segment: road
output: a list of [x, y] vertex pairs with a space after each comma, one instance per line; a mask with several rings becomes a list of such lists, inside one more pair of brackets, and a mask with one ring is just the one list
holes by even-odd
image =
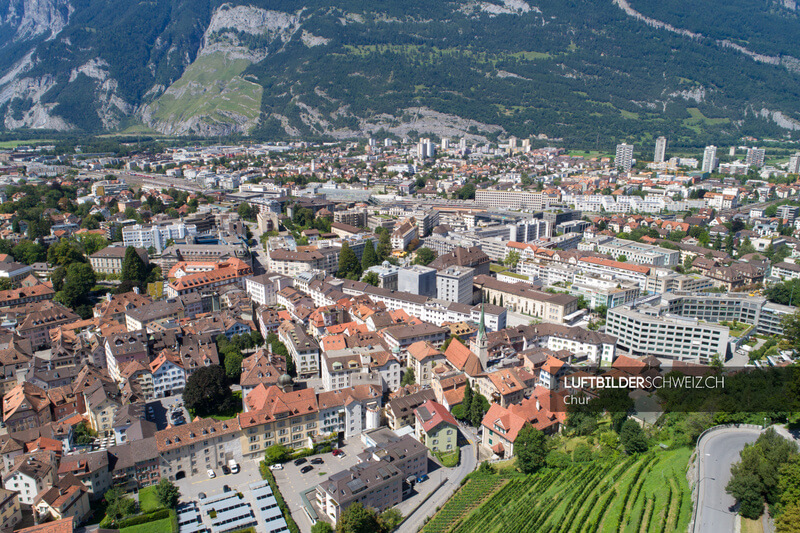
[[698, 454], [699, 465], [698, 470], [699, 487], [698, 492], [697, 515], [693, 533], [729, 533], [735, 530], [736, 518], [735, 499], [724, 491], [730, 477], [731, 465], [740, 459], [740, 453], [746, 444], [755, 442], [762, 430], [751, 428], [731, 428], [718, 430], [705, 436], [699, 445]]
[[439, 468], [436, 474], [432, 474], [431, 480], [438, 482], [442, 479], [446, 479], [444, 484], [400, 526], [400, 531], [407, 532], [417, 532], [424, 524], [426, 519], [434, 514], [438, 508], [443, 506], [448, 499], [458, 488], [466, 475], [475, 470], [477, 464], [476, 457], [476, 448], [478, 444], [475, 434], [465, 432], [462, 425], [462, 432], [469, 442], [461, 447], [461, 459], [459, 465], [451, 469]]

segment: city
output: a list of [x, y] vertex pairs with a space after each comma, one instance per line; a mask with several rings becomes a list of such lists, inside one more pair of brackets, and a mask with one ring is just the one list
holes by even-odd
[[800, 315], [800, 153], [790, 141], [780, 151], [749, 137], [734, 145], [674, 150], [665, 135], [645, 146], [623, 143], [610, 152], [573, 150], [512, 136], [493, 142], [475, 142], [465, 137], [385, 138], [356, 141], [164, 145], [158, 150], [131, 148], [122, 153], [63, 152], [45, 139], [0, 149], [0, 351], [2, 395], [0, 519], [3, 532], [64, 533], [118, 530], [124, 533], [261, 533], [511, 531], [798, 531], [800, 470], [798, 447]]

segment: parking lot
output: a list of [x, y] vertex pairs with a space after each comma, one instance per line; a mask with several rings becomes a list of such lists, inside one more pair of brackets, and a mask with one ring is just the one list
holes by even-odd
[[[301, 495], [309, 490], [314, 488], [332, 474], [345, 470], [358, 463], [358, 454], [363, 451], [363, 445], [358, 437], [346, 440], [342, 449], [345, 453], [345, 457], [334, 457], [331, 453], [319, 454], [306, 458], [306, 462], [298, 466], [291, 461], [283, 465], [283, 470], [273, 471], [276, 481], [293, 517], [303, 531], [310, 531], [311, 524], [303, 509], [304, 505]], [[312, 470], [303, 475], [300, 470], [308, 465], [313, 466]], [[310, 460], [320, 458], [324, 464], [311, 464]], [[309, 496], [309, 500], [313, 500], [313, 494]]]
[[155, 422], [158, 430], [164, 430], [168, 425], [175, 425], [171, 415], [172, 410], [176, 408], [180, 403], [183, 415], [183, 419], [187, 422], [191, 420], [188, 412], [183, 405], [182, 397], [179, 395], [170, 397], [153, 400], [147, 403], [145, 411], [148, 420]]
[[257, 462], [251, 459], [241, 460], [236, 460], [240, 467], [239, 473], [224, 475], [219, 468], [215, 469], [216, 478], [208, 478], [205, 471], [195, 476], [185, 478], [174, 482], [181, 491], [181, 501], [197, 500], [201, 492], [209, 497], [223, 493], [224, 484], [236, 491], [240, 491], [251, 483], [261, 480]]

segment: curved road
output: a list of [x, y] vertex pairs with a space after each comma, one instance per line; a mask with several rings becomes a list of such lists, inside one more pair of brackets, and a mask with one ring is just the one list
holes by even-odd
[[730, 477], [730, 469], [732, 464], [739, 461], [741, 451], [746, 444], [754, 443], [762, 430], [751, 428], [725, 428], [711, 433], [702, 439], [698, 448], [698, 477], [699, 481], [696, 523], [692, 533], [729, 533], [735, 531], [736, 513], [733, 509], [736, 500], [724, 491]]

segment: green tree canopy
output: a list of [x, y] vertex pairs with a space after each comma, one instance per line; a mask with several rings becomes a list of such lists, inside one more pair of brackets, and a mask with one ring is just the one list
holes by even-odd
[[265, 453], [265, 459], [268, 464], [284, 463], [289, 460], [290, 454], [290, 450], [285, 446], [281, 444], [275, 444], [268, 447]]
[[163, 477], [156, 486], [155, 491], [159, 502], [165, 507], [170, 509], [174, 509], [176, 508], [180, 498], [180, 492], [177, 486], [168, 479]]
[[204, 416], [232, 409], [234, 400], [230, 390], [226, 383], [226, 374], [222, 367], [218, 365], [206, 366], [195, 371], [187, 380], [183, 395], [186, 407], [195, 414], [199, 416]]
[[427, 247], [423, 247], [417, 250], [416, 256], [414, 260], [414, 264], [419, 265], [427, 266], [436, 259], [437, 253], [433, 250]]
[[353, 251], [347, 242], [343, 242], [339, 257], [339, 264], [338, 277], [342, 278], [359, 279], [362, 272], [361, 264]]
[[518, 433], [517, 438], [514, 443], [514, 451], [517, 458], [517, 465], [521, 472], [525, 474], [531, 474], [536, 472], [545, 465], [546, 458], [548, 453], [546, 439], [545, 435], [541, 431], [526, 423]]
[[376, 287], [380, 285], [380, 278], [377, 273], [373, 271], [369, 271], [363, 276], [362, 281], [368, 284]]
[[628, 455], [645, 452], [648, 448], [648, 444], [647, 439], [642, 428], [635, 420], [628, 418], [622, 425], [619, 435], [620, 441]]
[[138, 285], [143, 284], [148, 274], [147, 267], [133, 246], [127, 246], [122, 265], [121, 276], [122, 281], [128, 281]]
[[382, 528], [377, 515], [374, 510], [364, 507], [359, 501], [352, 504], [343, 511], [337, 523], [336, 533], [380, 533]]
[[362, 270], [366, 271], [368, 269], [373, 266], [380, 264], [380, 261], [375, 250], [374, 244], [369, 239], [365, 244], [364, 252], [363, 253], [361, 262]]

